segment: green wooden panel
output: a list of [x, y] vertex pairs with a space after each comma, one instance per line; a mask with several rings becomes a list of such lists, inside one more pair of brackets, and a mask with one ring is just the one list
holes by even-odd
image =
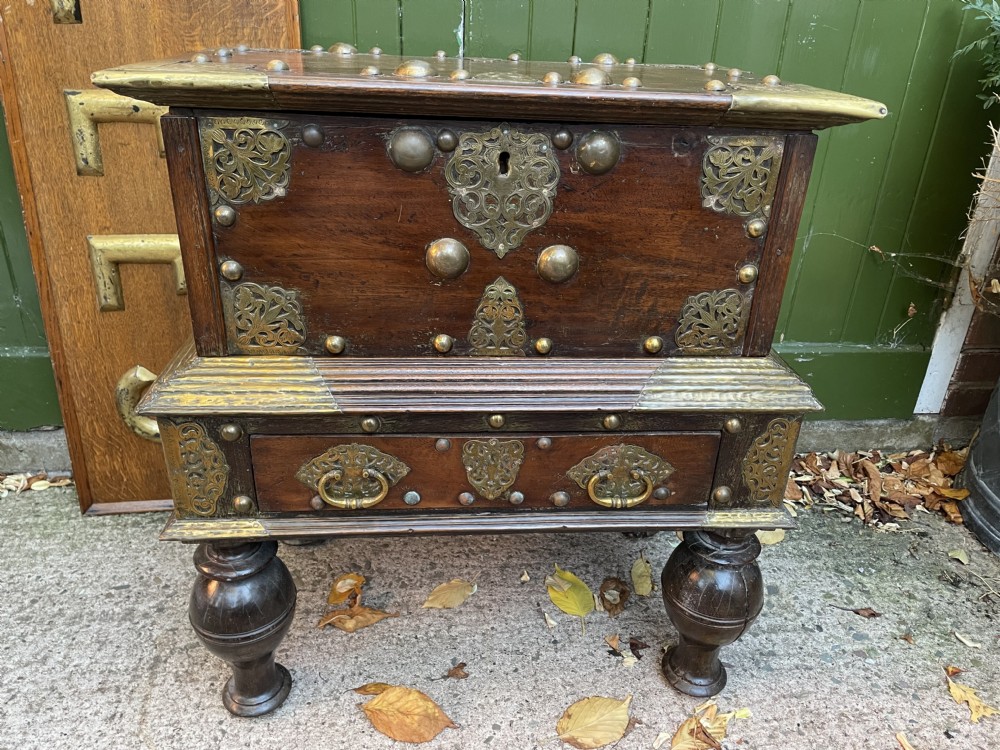
[[27, 430], [45, 426], [62, 425], [62, 418], [59, 407], [53, 371], [47, 348], [43, 346], [0, 348], [0, 430]]
[[[438, 50], [443, 50], [450, 56], [455, 56], [464, 51], [464, 31], [466, 23], [466, 3], [462, 0], [402, 0], [402, 16], [401, 20], [402, 38], [401, 46], [404, 54], [417, 55], [429, 55]], [[362, 3], [367, 0], [355, 0]]]
[[598, 53], [609, 52], [621, 60], [632, 57], [638, 60], [643, 59], [650, 0], [616, 0], [612, 3], [605, 0], [578, 0], [574, 39], [574, 53], [586, 61], [592, 60]]
[[504, 3], [474, 3], [468, 8], [465, 32], [465, 53], [470, 56], [494, 58], [506, 58], [511, 52], [516, 52], [527, 57], [530, 43], [532, 0], [509, 0]]
[[367, 51], [373, 47], [379, 47], [387, 54], [400, 54], [400, 31], [401, 9], [400, 0], [363, 0], [354, 4], [355, 14], [356, 44], [359, 50]]
[[[357, 36], [355, 28], [354, 0], [306, 0], [300, 3], [300, 14], [303, 44], [306, 48], [318, 44], [327, 47], [338, 41], [357, 43]], [[398, 35], [398, 23], [396, 29]]]
[[714, 58], [717, 63], [755, 72], [759, 75], [764, 75], [777, 71], [786, 18], [791, 4], [790, 0], [724, 0], [719, 21]]
[[719, 15], [722, 5], [722, 0], [651, 0], [649, 10], [649, 25], [645, 59], [646, 63], [702, 65], [713, 60]]
[[567, 60], [573, 53], [573, 42], [576, 13], [576, 0], [532, 0], [529, 33], [529, 58], [537, 60]]

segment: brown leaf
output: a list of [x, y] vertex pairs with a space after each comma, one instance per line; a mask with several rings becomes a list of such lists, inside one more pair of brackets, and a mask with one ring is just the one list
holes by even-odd
[[792, 478], [788, 478], [786, 485], [785, 494], [785, 499], [795, 501], [802, 500], [804, 496], [802, 491], [796, 482]]
[[948, 664], [945, 668], [946, 673], [948, 677], [953, 677], [966, 671], [960, 668]]
[[957, 475], [964, 467], [967, 458], [968, 448], [961, 451], [946, 450], [936, 456], [935, 462], [937, 466], [943, 474], [951, 476]]
[[820, 476], [822, 472], [822, 469], [819, 463], [819, 458], [816, 453], [810, 453], [805, 456], [802, 462], [803, 468], [809, 473], [815, 476]]
[[941, 509], [944, 513], [947, 520], [952, 523], [958, 525], [963, 524], [964, 520], [956, 502], [952, 501], [947, 501], [940, 504]]
[[937, 486], [935, 486], [934, 489], [936, 493], [953, 500], [964, 500], [969, 496], [970, 490], [963, 488], [952, 488]]
[[915, 645], [915, 641], [913, 635], [909, 633], [905, 633], [904, 635], [900, 636], [900, 639], [906, 642], [911, 645]]
[[949, 692], [955, 701], [960, 704], [964, 702], [967, 704], [970, 710], [970, 720], [974, 723], [978, 723], [981, 718], [986, 717], [1000, 713], [997, 709], [988, 705], [979, 698], [974, 689], [953, 681], [949, 676], [947, 679]]
[[723, 746], [703, 727], [699, 715], [693, 715], [685, 720], [680, 726], [671, 741], [670, 750], [718, 750]]
[[883, 485], [883, 476], [875, 464], [871, 461], [867, 459], [862, 459], [859, 464], [861, 468], [867, 476], [868, 480], [868, 496], [874, 500], [881, 498]]
[[460, 662], [454, 666], [445, 674], [445, 678], [458, 679], [465, 679], [470, 676], [464, 668], [468, 665], [464, 662]]
[[613, 655], [619, 656], [621, 655], [620, 648], [620, 636], [617, 634], [610, 636], [606, 636], [604, 639], [606, 643], [614, 653]]
[[599, 590], [602, 605], [611, 617], [615, 617], [623, 611], [626, 603], [630, 595], [630, 590], [627, 584], [619, 578], [609, 577], [604, 580]]
[[362, 606], [354, 606], [347, 609], [332, 610], [325, 615], [318, 624], [319, 629], [331, 624], [346, 633], [351, 633], [374, 624], [384, 619], [398, 617], [398, 613], [389, 613]]
[[391, 684], [385, 683], [374, 682], [372, 683], [367, 683], [352, 690], [355, 692], [364, 695], [378, 695], [393, 687]]
[[557, 723], [556, 731], [560, 739], [580, 750], [592, 750], [620, 740], [624, 735], [629, 723], [629, 707], [631, 700], [630, 694], [622, 701], [604, 697], [588, 697], [574, 703], [564, 713]]
[[400, 686], [392, 686], [361, 707], [374, 728], [388, 737], [401, 742], [418, 743], [429, 742], [445, 728], [458, 728], [436, 703], [425, 694], [417, 690]]
[[878, 612], [873, 609], [868, 607], [860, 608], [854, 608], [842, 607], [835, 605], [829, 605], [832, 607], [844, 611], [848, 611], [868, 619], [877, 618], [883, 616], [882, 613]]
[[638, 639], [634, 638], [630, 638], [629, 643], [629, 647], [632, 653], [638, 660], [642, 658], [641, 650], [650, 648], [649, 645]]
[[358, 603], [360, 599], [362, 588], [366, 582], [365, 578], [362, 574], [354, 572], [350, 572], [337, 577], [333, 583], [328, 598], [329, 605], [339, 605], [353, 598], [355, 600], [352, 604]]

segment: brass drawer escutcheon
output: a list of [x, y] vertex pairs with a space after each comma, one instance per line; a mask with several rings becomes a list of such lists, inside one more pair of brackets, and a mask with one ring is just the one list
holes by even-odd
[[325, 503], [339, 509], [352, 510], [371, 508], [384, 500], [392, 486], [409, 473], [411, 468], [396, 458], [370, 446], [357, 444], [335, 446], [304, 464], [295, 475], [297, 480], [316, 491]]
[[516, 480], [524, 455], [524, 445], [518, 440], [499, 440], [494, 438], [487, 440], [469, 440], [464, 443], [462, 453], [463, 464], [469, 482], [481, 496], [488, 500], [494, 500], [510, 488]]
[[663, 459], [637, 445], [619, 444], [606, 447], [572, 467], [567, 473], [582, 489], [586, 489], [591, 500], [602, 507], [618, 509], [632, 508], [646, 501], [653, 493], [655, 485], [666, 481], [673, 473], [674, 467]]

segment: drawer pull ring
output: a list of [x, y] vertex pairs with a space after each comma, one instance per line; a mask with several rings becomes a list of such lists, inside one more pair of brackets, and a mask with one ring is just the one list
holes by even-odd
[[593, 475], [587, 483], [587, 491], [591, 500], [602, 507], [621, 509], [634, 507], [646, 501], [653, 494], [653, 482], [649, 476], [637, 469], [633, 469], [630, 473], [631, 477], [644, 483], [645, 487], [641, 494], [631, 497], [605, 497], [597, 494], [597, 485], [603, 480], [610, 476], [611, 471], [603, 470]]
[[134, 433], [140, 437], [151, 441], [160, 442], [160, 432], [157, 421], [153, 418], [136, 414], [136, 407], [144, 391], [156, 380], [156, 375], [140, 365], [137, 365], [122, 376], [117, 383], [115, 395], [118, 412], [125, 423]]
[[389, 491], [390, 485], [389, 480], [380, 472], [372, 468], [368, 468], [363, 471], [363, 477], [367, 479], [374, 479], [378, 482], [380, 489], [376, 495], [357, 497], [348, 496], [342, 497], [331, 496], [327, 488], [328, 483], [339, 482], [343, 477], [342, 471], [336, 469], [325, 473], [318, 483], [318, 492], [325, 503], [340, 509], [351, 510], [371, 508], [384, 500]]

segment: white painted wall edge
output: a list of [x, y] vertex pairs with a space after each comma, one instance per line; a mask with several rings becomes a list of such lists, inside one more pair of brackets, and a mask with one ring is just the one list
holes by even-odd
[[931, 355], [914, 411], [915, 414], [935, 414], [940, 413], [975, 310], [971, 284], [982, 281], [1000, 237], [1000, 145], [997, 141], [998, 133], [993, 130], [993, 150], [977, 199], [961, 254], [962, 268], [952, 305], [942, 315], [933, 341]]

